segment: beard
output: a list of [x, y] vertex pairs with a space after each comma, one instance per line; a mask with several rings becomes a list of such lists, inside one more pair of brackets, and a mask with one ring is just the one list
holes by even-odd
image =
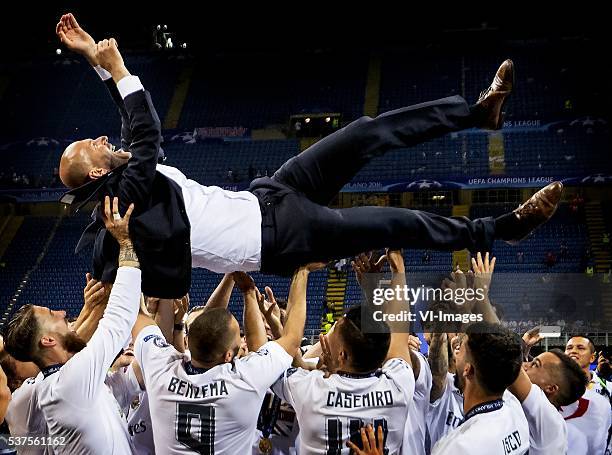
[[72, 331], [64, 335], [60, 335], [60, 338], [63, 348], [70, 353], [75, 354], [79, 352], [88, 345], [76, 332]]

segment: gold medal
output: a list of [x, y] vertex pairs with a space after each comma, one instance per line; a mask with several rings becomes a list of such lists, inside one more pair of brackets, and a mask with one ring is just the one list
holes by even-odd
[[272, 453], [272, 443], [270, 439], [266, 437], [262, 437], [259, 442], [259, 446], [258, 446], [261, 453], [265, 455], [268, 455]]

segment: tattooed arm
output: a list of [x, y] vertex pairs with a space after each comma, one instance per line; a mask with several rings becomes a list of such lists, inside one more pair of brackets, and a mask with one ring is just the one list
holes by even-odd
[[430, 402], [432, 403], [439, 399], [444, 392], [448, 370], [448, 348], [447, 333], [432, 333], [428, 359], [432, 374], [432, 387], [430, 393]]

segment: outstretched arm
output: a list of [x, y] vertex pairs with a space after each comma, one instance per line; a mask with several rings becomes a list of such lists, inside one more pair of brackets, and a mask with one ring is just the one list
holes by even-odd
[[244, 331], [249, 352], [256, 351], [267, 342], [267, 339], [264, 325], [257, 300], [257, 290], [253, 279], [247, 274], [243, 272], [234, 272], [232, 275], [236, 284], [243, 294], [244, 303], [243, 320]]
[[430, 402], [432, 403], [439, 399], [443, 394], [444, 392], [448, 370], [448, 341], [446, 333], [431, 333], [431, 342], [429, 348], [429, 353], [428, 360], [432, 374], [432, 387], [430, 393]]
[[161, 124], [149, 95], [144, 89], [138, 77], [130, 75], [118, 50], [116, 40], [112, 39], [98, 42], [95, 54], [100, 65], [106, 70], [110, 72], [124, 101], [129, 118], [129, 126], [132, 136], [130, 147], [131, 157], [120, 181], [118, 194], [124, 203], [134, 202], [138, 210], [139, 205], [142, 209], [147, 208], [155, 177], [159, 148], [161, 140]]
[[[386, 360], [393, 358], [401, 358], [412, 366], [412, 363], [409, 344], [410, 340], [409, 328], [407, 324], [403, 322], [397, 322], [389, 322], [389, 326], [391, 330], [391, 338]], [[398, 286], [402, 287], [406, 286], [406, 281], [404, 261], [400, 251], [387, 251], [387, 260], [390, 266], [392, 274], [391, 286], [394, 290]], [[403, 310], [403, 305], [395, 298], [388, 304], [388, 313], [395, 314], [399, 314]]]
[[313, 263], [299, 268], [294, 274], [291, 284], [288, 298], [287, 317], [283, 330], [283, 336], [276, 340], [290, 356], [295, 356], [296, 350], [299, 349], [303, 335], [306, 318], [306, 292], [309, 273], [325, 266], [323, 263]]
[[226, 273], [218, 285], [210, 296], [207, 302], [206, 301], [205, 309], [218, 308], [227, 308], [229, 303], [234, 286], [235, 281], [233, 275], [230, 273]]
[[492, 275], [494, 271], [496, 259], [495, 257], [490, 257], [488, 251], [483, 258], [482, 254], [479, 251], [476, 258], [472, 258], [472, 264], [474, 275], [474, 288], [477, 293], [480, 289], [481, 298], [476, 298], [474, 309], [476, 313], [482, 314], [484, 322], [499, 323], [500, 321], [489, 299], [489, 292], [491, 283]]
[[76, 53], [85, 57], [88, 62], [92, 65], [106, 86], [114, 102], [118, 109], [122, 119], [121, 140], [121, 146], [124, 151], [127, 151], [132, 140], [131, 132], [129, 128], [129, 118], [122, 98], [109, 72], [100, 66], [96, 53], [96, 42], [79, 24], [73, 14], [69, 13], [62, 16], [56, 27], [56, 33], [61, 42], [69, 49]]

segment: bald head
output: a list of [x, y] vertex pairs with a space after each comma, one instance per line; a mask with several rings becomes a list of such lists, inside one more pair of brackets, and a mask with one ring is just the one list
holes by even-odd
[[114, 152], [114, 147], [108, 143], [108, 139], [105, 135], [94, 139], [86, 139], [74, 142], [65, 149], [60, 160], [59, 175], [62, 182], [69, 188], [74, 188], [82, 185], [90, 180], [94, 180], [106, 174], [115, 168], [127, 162], [130, 156], [129, 152]]
[[64, 151], [60, 160], [59, 173], [60, 179], [67, 187], [72, 188], [78, 187], [85, 183], [88, 179], [89, 171], [94, 167], [88, 154], [88, 148], [84, 141], [77, 141], [69, 145]]

